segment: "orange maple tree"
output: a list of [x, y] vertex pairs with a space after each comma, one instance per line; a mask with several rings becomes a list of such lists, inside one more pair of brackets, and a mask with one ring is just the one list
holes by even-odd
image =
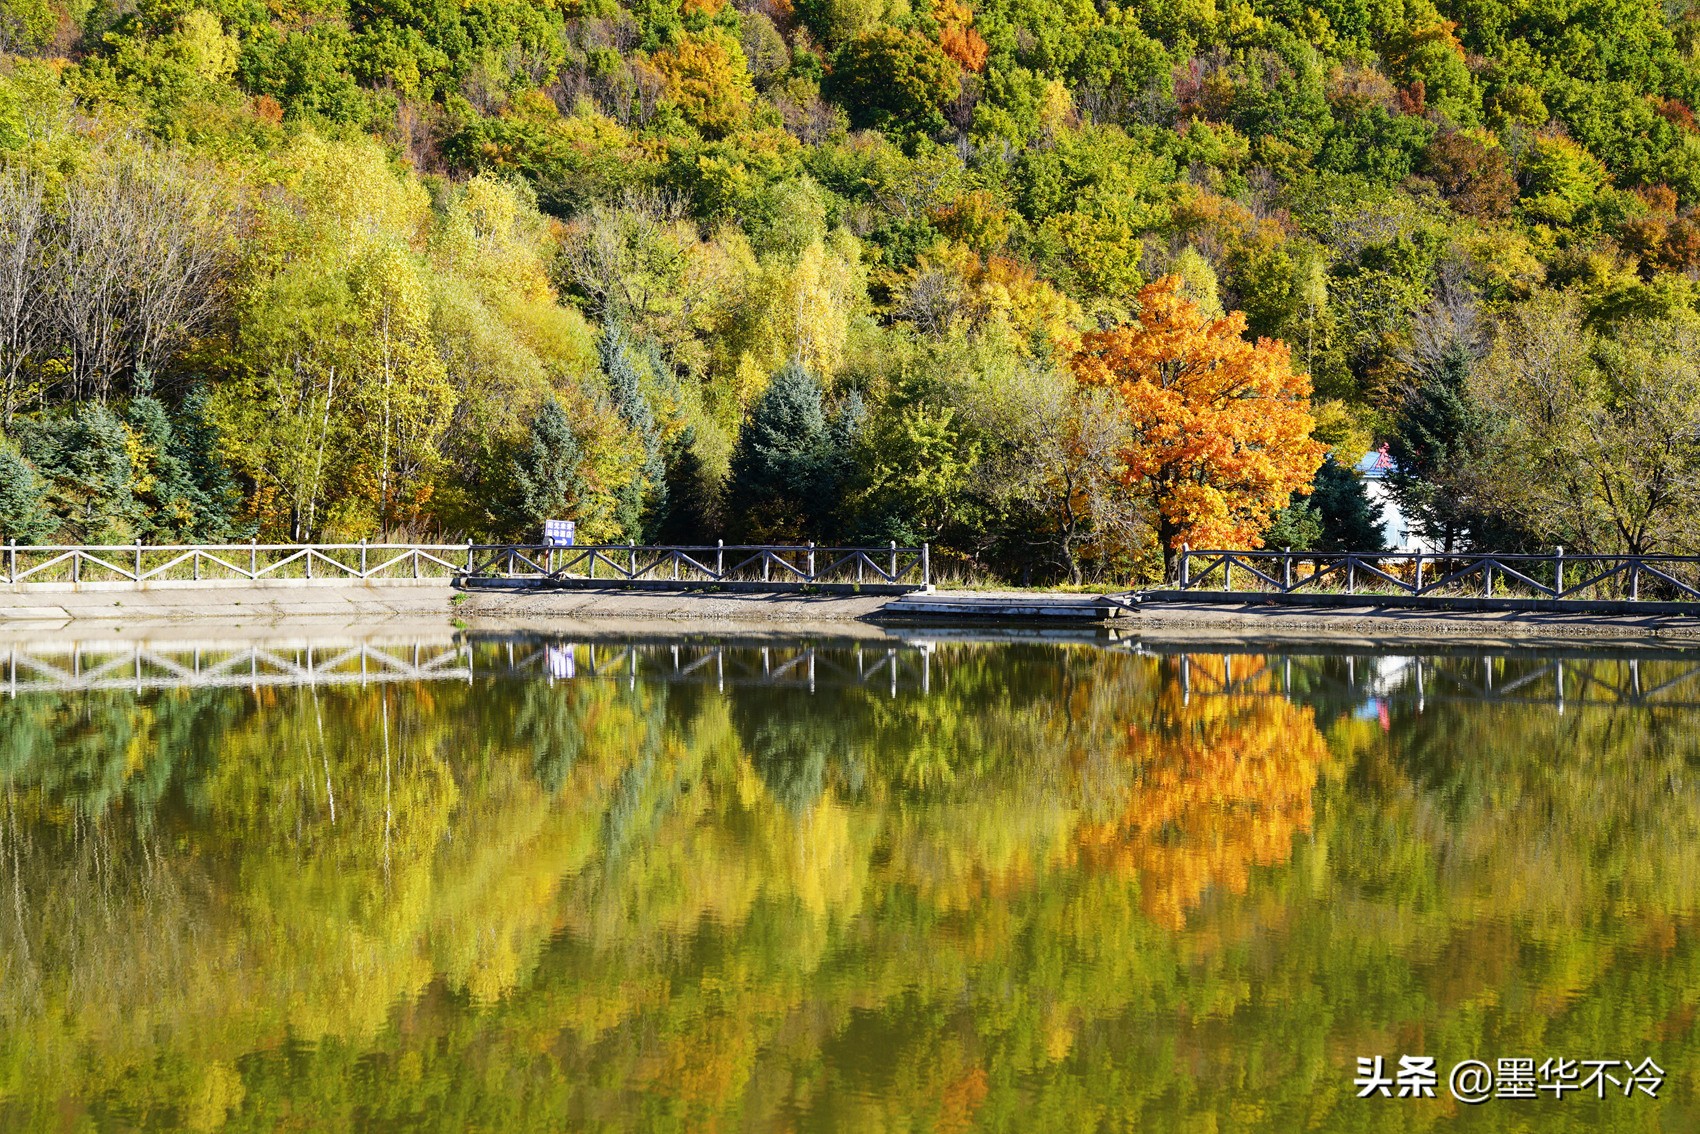
[[1277, 340], [1246, 341], [1243, 312], [1212, 320], [1180, 292], [1181, 278], [1167, 275], [1140, 290], [1137, 322], [1085, 335], [1072, 363], [1081, 383], [1112, 388], [1122, 399], [1134, 439], [1123, 455], [1125, 483], [1149, 499], [1167, 565], [1183, 543], [1198, 547], [1257, 547], [1275, 512], [1286, 505], [1293, 492], [1306, 490], [1326, 451], [1313, 437], [1309, 376], [1293, 370], [1287, 345]]
[[974, 14], [969, 5], [961, 0], [935, 0], [933, 7], [934, 15], [940, 26], [940, 44], [945, 54], [957, 62], [965, 71], [978, 72], [984, 68], [988, 55], [988, 45], [973, 26]]

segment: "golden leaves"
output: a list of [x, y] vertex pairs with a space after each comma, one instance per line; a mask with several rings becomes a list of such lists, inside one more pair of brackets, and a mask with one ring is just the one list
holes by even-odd
[[1187, 913], [1210, 888], [1245, 893], [1251, 866], [1277, 866], [1289, 860], [1293, 838], [1312, 827], [1312, 791], [1329, 752], [1311, 712], [1278, 695], [1267, 678], [1240, 694], [1187, 698], [1178, 683], [1166, 683], [1150, 723], [1130, 724], [1121, 757], [1139, 770], [1116, 820], [1083, 825], [1076, 835], [1082, 857], [1091, 863], [1140, 876], [1143, 909], [1170, 930], [1184, 928]]
[[1309, 376], [1293, 371], [1287, 346], [1278, 340], [1246, 341], [1243, 312], [1209, 320], [1182, 294], [1180, 278], [1169, 275], [1140, 290], [1138, 322], [1086, 335], [1073, 364], [1082, 383], [1110, 388], [1119, 395], [1135, 437], [1123, 456], [1128, 484], [1151, 496], [1167, 546], [1261, 546], [1259, 537], [1275, 511], [1286, 505], [1293, 492], [1305, 490], [1325, 451], [1312, 437]]

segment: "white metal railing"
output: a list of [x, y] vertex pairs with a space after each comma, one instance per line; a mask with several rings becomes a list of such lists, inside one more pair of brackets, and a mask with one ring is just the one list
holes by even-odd
[[1368, 595], [1623, 600], [1700, 604], [1700, 556], [1573, 555], [1558, 547], [1551, 555], [1482, 553], [1398, 552], [1380, 553], [1318, 553], [1283, 550], [1183, 550], [1178, 558], [1176, 582], [1181, 590], [1282, 594], [1331, 592]]
[[563, 581], [720, 583], [724, 582], [804, 584], [835, 583], [928, 585], [930, 581], [930, 546], [900, 547], [892, 542], [883, 547], [839, 547], [815, 545], [730, 545], [694, 546], [587, 545], [575, 546], [525, 545], [480, 546], [471, 550], [467, 578]]
[[217, 581], [385, 581], [439, 579], [448, 581], [531, 580], [539, 583], [584, 580], [610, 583], [667, 581], [680, 582], [926, 584], [930, 582], [930, 548], [920, 548], [757, 545], [688, 546], [496, 544], [287, 544], [153, 545], [138, 543], [123, 545], [7, 545], [0, 560], [0, 586], [53, 588], [197, 585]]
[[0, 567], [0, 586], [127, 584], [135, 585], [192, 584], [218, 580], [345, 580], [452, 579], [463, 575], [472, 555], [469, 544], [323, 544], [146, 545], [139, 542], [128, 545], [82, 546], [9, 544], [4, 550], [4, 563]]

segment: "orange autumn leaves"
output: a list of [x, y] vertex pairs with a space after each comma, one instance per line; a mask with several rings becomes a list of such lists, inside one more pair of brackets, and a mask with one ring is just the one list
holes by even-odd
[[[1143, 910], [1158, 924], [1177, 931], [1208, 889], [1244, 894], [1252, 866], [1277, 866], [1288, 862], [1294, 837], [1310, 830], [1313, 818], [1312, 792], [1329, 753], [1311, 712], [1278, 694], [1271, 675], [1240, 684], [1241, 692], [1186, 697], [1177, 681], [1167, 683], [1148, 723], [1130, 725], [1121, 755], [1138, 772], [1118, 816], [1105, 822], [1082, 825], [1074, 839], [1083, 862], [1139, 878]], [[1194, 666], [1222, 665], [1221, 659], [1199, 659]], [[1236, 659], [1257, 669], [1261, 658]]]
[[1287, 345], [1274, 339], [1247, 342], [1242, 312], [1212, 320], [1182, 294], [1180, 277], [1167, 275], [1141, 290], [1136, 322], [1085, 335], [1072, 365], [1082, 384], [1112, 389], [1122, 402], [1134, 438], [1122, 455], [1126, 484], [1148, 499], [1166, 556], [1185, 543], [1195, 547], [1257, 547], [1275, 512], [1287, 505], [1293, 492], [1307, 490], [1326, 448], [1312, 438], [1309, 376], [1293, 371]]

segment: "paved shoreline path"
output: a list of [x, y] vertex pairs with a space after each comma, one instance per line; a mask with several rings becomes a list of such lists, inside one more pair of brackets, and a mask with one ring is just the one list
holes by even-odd
[[[0, 627], [20, 631], [94, 622], [114, 627], [214, 621], [233, 626], [280, 625], [302, 622], [381, 622], [399, 619], [480, 626], [564, 622], [694, 624], [713, 630], [737, 625], [762, 627], [767, 633], [853, 624], [904, 624], [903, 600], [887, 595], [817, 595], [589, 590], [500, 593], [457, 592], [446, 580], [404, 586], [351, 584], [282, 588], [253, 587], [0, 594]], [[1430, 611], [1365, 604], [1350, 609], [1164, 600], [1117, 608], [1111, 618], [985, 617], [946, 608], [988, 606], [1009, 610], [1116, 605], [1102, 596], [1038, 592], [939, 592], [926, 596], [927, 621], [937, 624], [1114, 626], [1117, 630], [1173, 638], [1264, 637], [1281, 640], [1327, 637], [1428, 640], [1626, 639], [1649, 638], [1700, 645], [1700, 617], [1655, 614], [1610, 616], [1498, 611]]]

